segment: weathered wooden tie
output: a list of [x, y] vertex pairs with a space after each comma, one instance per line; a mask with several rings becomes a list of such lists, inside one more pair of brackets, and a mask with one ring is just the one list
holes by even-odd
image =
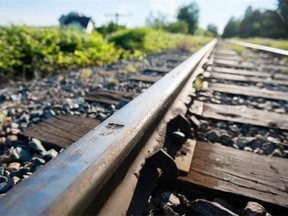
[[224, 192], [235, 194], [270, 203], [288, 208], [288, 165], [286, 159], [258, 155], [247, 151], [240, 151], [236, 149], [216, 144], [211, 144], [197, 141], [189, 173], [185, 176], [179, 177], [178, 180], [189, 184], [193, 184]]
[[116, 105], [122, 100], [128, 100], [128, 102], [140, 94], [133, 92], [118, 91], [110, 90], [98, 90], [96, 91], [91, 93], [85, 97], [85, 100], [89, 102], [95, 102], [112, 105]]
[[249, 96], [254, 97], [264, 98], [278, 100], [283, 100], [288, 101], [288, 93], [286, 92], [271, 90], [258, 88], [253, 86], [241, 86], [229, 84], [217, 83], [208, 83], [208, 85], [204, 87], [208, 89], [219, 92], [237, 95]]
[[234, 81], [251, 82], [264, 83], [277, 85], [281, 85], [288, 86], [288, 80], [278, 80], [269, 78], [257, 77], [247, 76], [235, 74], [227, 74], [215, 72], [211, 72], [211, 77], [217, 79], [229, 80]]
[[63, 115], [59, 115], [38, 124], [24, 129], [22, 135], [27, 137], [31, 137], [36, 138], [42, 141], [44, 146], [48, 147], [61, 148], [65, 148], [75, 142], [95, 127], [100, 123], [98, 120], [83, 117], [79, 116], [69, 115], [65, 116]]
[[282, 73], [276, 72], [266, 72], [262, 70], [257, 71], [255, 70], [245, 70], [232, 68], [218, 67], [214, 67], [210, 70], [212, 71], [222, 73], [232, 74], [243, 75], [260, 77], [264, 77], [268, 78], [270, 77], [274, 79], [287, 80], [288, 80], [288, 73], [284, 74], [286, 73], [280, 72]]
[[152, 73], [153, 75], [154, 73], [158, 75], [162, 75], [162, 76], [169, 72], [171, 69], [167, 68], [159, 67], [152, 67], [145, 69], [142, 73], [142, 74], [149, 75]]
[[219, 60], [214, 60], [214, 64], [217, 65], [228, 67], [238, 68], [245, 69], [253, 70], [257, 70], [257, 66], [253, 65], [254, 64], [242, 63], [237, 62], [239, 61], [225, 60], [221, 60], [217, 59]]
[[215, 119], [219, 120], [230, 121], [241, 123], [267, 127], [272, 128], [277, 128], [285, 130], [288, 130], [288, 114], [281, 114], [267, 111], [248, 108], [245, 106], [223, 105], [207, 103], [200, 101], [194, 101], [193, 106], [188, 110], [193, 114], [207, 118]]
[[163, 77], [161, 76], [157, 76], [141, 75], [133, 75], [131, 76], [130, 76], [129, 80], [133, 81], [150, 83], [154, 83], [161, 79]]

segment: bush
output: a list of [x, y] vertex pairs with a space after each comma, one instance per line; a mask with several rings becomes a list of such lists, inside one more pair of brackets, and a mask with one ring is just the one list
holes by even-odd
[[207, 37], [205, 38], [196, 37], [180, 34], [173, 34], [160, 30], [154, 30], [150, 28], [140, 28], [121, 30], [116, 32], [110, 36], [109, 41], [103, 38], [101, 34], [94, 32], [90, 34], [86, 34], [75, 28], [36, 28], [24, 26], [13, 26], [9, 27], [0, 27], [0, 76], [1, 80], [23, 78], [21, 77], [33, 78], [34, 74], [41, 72], [42, 76], [57, 72], [62, 69], [81, 68], [91, 66], [109, 64], [122, 59], [134, 58], [141, 59], [147, 54], [160, 52], [166, 49], [180, 49], [189, 51], [194, 50], [202, 46], [211, 39]]
[[181, 20], [173, 23], [169, 23], [165, 28], [166, 31], [173, 33], [178, 33], [187, 34], [188, 32], [188, 25], [185, 21]]
[[154, 30], [150, 28], [136, 28], [134, 29], [129, 29], [122, 31], [117, 32], [110, 37], [109, 41], [114, 43], [118, 46], [126, 50], [131, 50], [129, 51], [135, 52], [135, 50], [140, 51], [146, 53], [153, 53], [160, 52], [166, 49], [176, 49], [181, 46], [188, 46], [191, 48], [185, 48], [186, 51], [191, 51], [196, 45], [198, 49], [200, 44], [202, 46], [206, 43], [212, 38], [208, 37], [197, 37], [189, 35], [168, 33], [164, 31], [160, 30]]
[[28, 78], [33, 76], [34, 71], [40, 71], [46, 74], [59, 69], [74, 67], [80, 67], [94, 65], [101, 65], [114, 62], [118, 60], [122, 50], [115, 49], [114, 45], [108, 42], [99, 34], [95, 32], [91, 34], [85, 34], [74, 28], [35, 28], [24, 26], [12, 26], [10, 27], [0, 27], [0, 72], [7, 77], [20, 77], [25, 72]]

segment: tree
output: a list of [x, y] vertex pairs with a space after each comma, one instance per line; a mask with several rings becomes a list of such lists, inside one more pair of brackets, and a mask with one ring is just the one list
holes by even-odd
[[96, 28], [97, 31], [103, 35], [108, 35], [119, 30], [127, 29], [125, 28], [127, 27], [120, 25], [116, 24], [113, 22], [109, 22], [109, 23], [100, 27]]
[[185, 21], [181, 20], [179, 21], [167, 24], [167, 26], [165, 28], [166, 31], [173, 33], [180, 33], [187, 34], [188, 32], [188, 25]]
[[279, 0], [278, 9], [276, 10], [258, 10], [260, 9], [253, 10], [251, 6], [247, 8], [244, 15], [242, 19], [236, 20], [235, 18], [231, 18], [225, 27], [222, 37], [231, 37], [236, 36], [244, 38], [253, 37], [257, 37], [276, 38], [274, 39], [283, 38], [288, 38], [288, 1], [284, 0]]
[[180, 20], [185, 21], [188, 25], [188, 33], [193, 35], [196, 30], [198, 25], [199, 13], [199, 8], [197, 4], [198, 3], [193, 2], [189, 4], [179, 8], [177, 18], [180, 22]]
[[216, 25], [212, 24], [208, 24], [207, 29], [207, 31], [212, 33], [213, 37], [218, 37], [219, 36], [218, 31], [218, 29]]
[[259, 36], [267, 38], [273, 38], [277, 39], [282, 38], [287, 38], [287, 33], [285, 29], [285, 26], [283, 21], [277, 12], [272, 10], [266, 10], [263, 14], [263, 19], [261, 23], [260, 35]]
[[223, 38], [227, 38], [237, 36], [239, 36], [239, 30], [240, 22], [242, 22], [236, 19], [237, 18], [232, 17], [228, 22], [225, 27], [222, 35]]
[[288, 1], [286, 0], [278, 0], [278, 7], [277, 11], [280, 16], [285, 27], [285, 35], [284, 37], [288, 38]]
[[261, 11], [257, 10], [253, 11], [252, 7], [248, 7], [245, 12], [244, 18], [243, 19], [240, 24], [240, 36], [244, 38], [251, 37], [260, 36], [261, 28], [262, 28], [263, 14]]

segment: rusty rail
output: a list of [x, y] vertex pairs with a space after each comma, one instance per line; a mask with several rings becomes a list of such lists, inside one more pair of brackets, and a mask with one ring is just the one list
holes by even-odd
[[0, 202], [0, 215], [58, 215], [81, 214], [90, 203], [96, 196], [134, 147], [147, 134], [145, 134], [154, 123], [155, 119], [159, 118], [159, 113], [166, 111], [206, 53], [213, 49], [217, 40], [213, 40], [185, 61], [156, 83], [146, 91], [120, 110], [91, 131], [68, 148], [55, 159], [47, 164], [30, 178], [13, 188]]

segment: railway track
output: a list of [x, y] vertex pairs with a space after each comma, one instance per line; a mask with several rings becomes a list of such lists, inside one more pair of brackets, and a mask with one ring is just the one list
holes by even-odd
[[[240, 54], [235, 51], [230, 43], [213, 40], [199, 51], [169, 72], [155, 69], [147, 71], [140, 76], [130, 78], [135, 82], [156, 83], [139, 96], [128, 94], [124, 92], [117, 94], [107, 91], [90, 94], [86, 99], [91, 101], [100, 100], [104, 103], [116, 104], [119, 100], [136, 98], [115, 113], [69, 147], [39, 170], [31, 177], [19, 184], [0, 199], [0, 215], [58, 215], [71, 214], [130, 215], [152, 214], [179, 215], [237, 215], [251, 215], [253, 211], [258, 211], [259, 215], [272, 214], [288, 214], [288, 168], [287, 164], [288, 150], [288, 77], [287, 64], [282, 57], [288, 54], [278, 50], [273, 50], [249, 44], [241, 44], [257, 50], [246, 49]], [[153, 79], [145, 76], [153, 72]], [[163, 73], [167, 74], [162, 78], [158, 77]]]

